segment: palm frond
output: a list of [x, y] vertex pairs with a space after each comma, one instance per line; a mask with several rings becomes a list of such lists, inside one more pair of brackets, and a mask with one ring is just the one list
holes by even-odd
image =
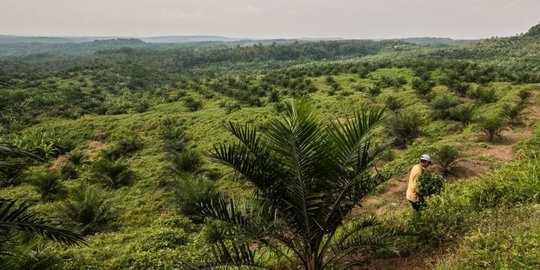
[[210, 254], [202, 262], [196, 263], [183, 263], [182, 268], [187, 270], [196, 269], [219, 269], [223, 267], [236, 267], [239, 269], [270, 269], [260, 255], [257, 255], [258, 251], [250, 249], [249, 244], [243, 243], [225, 243], [224, 241], [220, 241], [212, 247]]
[[13, 229], [30, 233], [35, 233], [57, 242], [68, 245], [76, 245], [85, 243], [83, 237], [78, 234], [71, 231], [50, 226], [45, 220], [40, 218], [34, 213], [28, 213], [29, 205], [22, 205], [16, 206], [16, 200], [0, 200], [0, 230], [5, 232]]
[[203, 215], [234, 225], [237, 229], [239, 234], [256, 241], [266, 242], [265, 236], [271, 234], [273, 230], [280, 226], [275, 211], [270, 206], [260, 207], [258, 203], [253, 201], [249, 202], [246, 198], [239, 202], [232, 199], [227, 200], [222, 196], [218, 196], [217, 198], [200, 203], [200, 210]]
[[4, 159], [8, 157], [27, 157], [40, 160], [44, 160], [42, 158], [34, 154], [27, 151], [25, 151], [14, 146], [4, 143], [0, 143], [0, 159]]
[[340, 260], [348, 256], [352, 253], [359, 252], [365, 250], [374, 250], [378, 248], [388, 247], [393, 243], [389, 237], [393, 235], [392, 231], [381, 227], [379, 222], [373, 217], [364, 220], [352, 222], [342, 227], [336, 232], [336, 236], [330, 240], [330, 255], [326, 263], [326, 264], [339, 263]]
[[343, 167], [345, 167], [355, 160], [358, 148], [364, 144], [371, 130], [381, 124], [381, 121], [384, 117], [384, 109], [375, 109], [369, 110], [365, 109], [355, 113], [355, 118], [349, 118], [342, 122], [338, 120], [331, 123], [329, 130], [334, 143], [337, 157], [340, 159]]

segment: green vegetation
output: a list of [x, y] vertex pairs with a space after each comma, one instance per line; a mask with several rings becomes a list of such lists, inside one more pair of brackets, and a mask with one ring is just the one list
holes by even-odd
[[447, 176], [456, 172], [457, 168], [456, 163], [462, 156], [462, 150], [450, 145], [444, 145], [434, 150], [433, 155], [435, 160], [437, 164], [441, 166], [442, 170], [443, 176]]
[[[309, 103], [301, 100], [288, 105], [283, 120], [274, 120], [265, 127], [266, 132], [260, 135], [254, 127], [229, 123], [226, 128], [237, 138], [238, 142], [216, 147], [212, 154], [214, 159], [235, 169], [254, 187], [255, 197], [250, 200], [238, 201], [220, 197], [215, 200], [202, 203], [201, 212], [207, 216], [223, 222], [223, 237], [218, 239], [211, 258], [207, 259], [203, 265], [208, 266], [230, 265], [264, 267], [264, 263], [258, 252], [250, 249], [248, 245], [255, 243], [266, 248], [275, 256], [286, 259], [291, 268], [301, 264], [306, 269], [323, 269], [350, 264], [343, 257], [382, 244], [382, 235], [366, 235], [365, 231], [375, 224], [371, 221], [350, 223], [343, 223], [358, 202], [386, 178], [380, 175], [367, 173], [379, 153], [370, 138], [372, 130], [381, 122], [384, 110], [363, 110], [355, 114], [355, 118], [346, 120], [342, 123], [323, 124]], [[225, 229], [228, 224], [234, 231]]]
[[[527, 34], [477, 41], [458, 47], [424, 46], [398, 41], [284, 41], [255, 43], [206, 42], [180, 45], [153, 45], [133, 40], [58, 45], [28, 44], [26, 48], [50, 54], [24, 54], [25, 46], [0, 44], [8, 56], [0, 57], [0, 208], [37, 222], [39, 227], [1, 227], [0, 247], [12, 255], [0, 254], [0, 268], [19, 269], [26, 267], [62, 269], [173, 269], [222, 264], [240, 265], [257, 264], [273, 269], [341, 269], [358, 263], [368, 267], [379, 259], [412, 259], [431, 250], [442, 250], [435, 269], [533, 269], [538, 267], [538, 228], [540, 131], [537, 124], [540, 82], [538, 63], [540, 40], [536, 25]], [[386, 177], [405, 178], [406, 170], [425, 152], [435, 159], [434, 173], [423, 176], [434, 181], [421, 187], [427, 195], [427, 208], [417, 215], [403, 205], [405, 198], [393, 185], [395, 179], [377, 187]], [[64, 247], [44, 240], [40, 235], [68, 243], [79, 243], [83, 238], [69, 230], [80, 232], [87, 245]], [[65, 234], [65, 239], [45, 231], [49, 228]], [[434, 175], [437, 170], [450, 180]], [[49, 219], [56, 221], [58, 226], [50, 226]]]
[[439, 194], [442, 190], [444, 185], [444, 178], [441, 176], [433, 172], [429, 169], [425, 169], [421, 176], [418, 180], [417, 191], [421, 196], [426, 197]]

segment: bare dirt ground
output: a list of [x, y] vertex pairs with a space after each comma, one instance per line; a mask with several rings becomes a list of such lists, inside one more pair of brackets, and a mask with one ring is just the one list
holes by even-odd
[[106, 146], [103, 142], [97, 141], [89, 141], [87, 142], [88, 146], [84, 153], [85, 156], [89, 156], [94, 153], [99, 151], [105, 148]]

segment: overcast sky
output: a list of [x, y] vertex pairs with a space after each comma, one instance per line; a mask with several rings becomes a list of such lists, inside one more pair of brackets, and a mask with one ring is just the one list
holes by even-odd
[[507, 36], [525, 32], [540, 21], [540, 0], [380, 0], [173, 0], [0, 0], [0, 34], [9, 35], [78, 36], [141, 36], [180, 35], [217, 35], [242, 38], [289, 38], [312, 37], [372, 38], [419, 37], [429, 36], [459, 38], [479, 38], [497, 36]]

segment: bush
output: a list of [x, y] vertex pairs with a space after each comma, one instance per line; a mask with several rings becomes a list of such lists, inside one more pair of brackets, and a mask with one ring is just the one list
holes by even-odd
[[68, 200], [63, 203], [60, 207], [60, 209], [65, 216], [72, 222], [74, 227], [83, 235], [93, 234], [109, 227], [110, 222], [115, 219], [115, 214], [112, 212], [111, 207], [101, 195], [99, 191], [87, 184], [83, 182], [78, 187], [71, 191]]
[[115, 160], [128, 155], [141, 149], [143, 145], [141, 141], [137, 138], [126, 138], [120, 140], [113, 143], [103, 152], [103, 156], [108, 159]]
[[40, 237], [19, 232], [11, 232], [10, 241], [9, 245], [6, 245], [2, 248], [9, 247], [9, 253], [7, 254], [3, 252], [0, 256], [0, 269], [7, 270], [54, 269], [62, 261], [60, 257], [53, 246], [48, 244], [46, 240]]
[[435, 84], [433, 81], [429, 80], [423, 80], [420, 78], [414, 78], [412, 81], [412, 87], [419, 95], [424, 96], [428, 95], [431, 91]]
[[434, 154], [434, 159], [442, 168], [442, 172], [444, 176], [455, 173], [456, 169], [456, 163], [462, 156], [459, 149], [455, 147], [448, 145], [443, 146], [435, 149]]
[[435, 97], [431, 100], [430, 105], [432, 109], [432, 117], [435, 119], [439, 119], [446, 120], [450, 118], [452, 114], [452, 112], [460, 103], [458, 98], [454, 96], [448, 95], [440, 95]]
[[71, 179], [75, 179], [78, 177], [78, 173], [76, 165], [72, 162], [70, 161], [64, 164], [59, 168], [60, 178], [66, 180]]
[[75, 165], [81, 165], [84, 161], [85, 156], [83, 152], [79, 150], [72, 150], [68, 155], [69, 160]]
[[407, 113], [399, 113], [388, 119], [385, 125], [385, 132], [394, 139], [394, 145], [400, 147], [404, 147], [413, 142], [421, 133], [421, 129], [423, 122], [422, 116], [418, 113], [414, 112]]
[[188, 110], [192, 112], [200, 110], [202, 108], [203, 104], [201, 101], [197, 100], [192, 97], [185, 97], [183, 101]]
[[445, 182], [443, 177], [433, 172], [429, 169], [425, 169], [422, 174], [418, 180], [417, 188], [417, 192], [423, 197], [428, 197], [434, 195], [440, 194], [444, 186], [444, 182]]
[[222, 102], [218, 105], [222, 108], [224, 108], [226, 114], [229, 114], [233, 112], [241, 109], [241, 104], [236, 101], [234, 102]]
[[396, 111], [402, 108], [403, 107], [403, 103], [396, 97], [392, 95], [389, 95], [385, 100], [385, 104], [387, 108], [393, 111]]
[[524, 105], [521, 103], [515, 105], [511, 105], [507, 103], [504, 103], [501, 112], [503, 117], [505, 118], [509, 125], [514, 126], [518, 126], [523, 125], [524, 109]]
[[182, 152], [174, 155], [173, 162], [174, 170], [178, 172], [183, 171], [181, 172], [186, 172], [195, 173], [200, 171], [203, 164], [203, 159], [201, 154], [197, 151], [193, 149], [187, 149]]
[[183, 151], [190, 140], [189, 136], [185, 132], [185, 123], [180, 120], [171, 118], [167, 118], [161, 121], [160, 129], [158, 130], [160, 138], [166, 141], [165, 144], [166, 151]]
[[49, 131], [41, 129], [36, 129], [18, 136], [13, 139], [13, 144], [17, 147], [21, 149], [32, 153], [44, 158], [56, 157], [64, 153], [70, 146], [63, 142], [59, 137], [55, 130]]
[[521, 89], [518, 94], [519, 98], [520, 98], [520, 102], [521, 104], [525, 104], [527, 100], [531, 95], [530, 91], [526, 89]]
[[55, 199], [59, 196], [65, 193], [65, 188], [60, 180], [60, 176], [57, 172], [51, 171], [45, 171], [32, 175], [30, 179], [29, 183], [35, 187], [35, 189], [40, 193], [42, 201], [50, 201]]
[[501, 132], [505, 130], [507, 123], [505, 119], [501, 116], [497, 115], [492, 115], [490, 116], [482, 116], [478, 117], [476, 121], [481, 130], [483, 131], [487, 138], [488, 142], [495, 142], [496, 139], [501, 137]]
[[467, 95], [471, 98], [473, 98], [487, 104], [488, 103], [492, 103], [497, 102], [498, 98], [494, 89], [488, 89], [481, 87], [476, 88], [478, 89], [472, 89], [467, 92]]
[[497, 217], [490, 216], [494, 207], [502, 207], [513, 206], [523, 203], [539, 203], [538, 189], [540, 191], [540, 164], [537, 159], [526, 158], [509, 164], [498, 171], [470, 181], [462, 181], [446, 186], [443, 192], [438, 196], [433, 197], [427, 200], [428, 207], [423, 211], [421, 215], [412, 220], [410, 231], [427, 244], [433, 245], [433, 242], [446, 242], [459, 240], [466, 233], [483, 220], [492, 220]]
[[466, 94], [469, 90], [470, 89], [468, 84], [457, 80], [453, 80], [455, 81], [450, 82], [448, 86], [455, 92], [461, 96], [465, 96]]
[[469, 125], [472, 121], [474, 117], [475, 106], [471, 104], [461, 104], [457, 106], [451, 111], [451, 115], [450, 119], [454, 120], [459, 121], [465, 126]]
[[206, 201], [209, 201], [216, 198], [219, 193], [214, 181], [210, 180], [204, 176], [198, 176], [190, 175], [190, 176], [181, 178], [175, 190], [175, 194], [176, 202], [179, 208], [180, 213], [190, 217], [194, 222], [199, 223], [203, 221], [204, 217], [200, 215], [200, 211], [199, 204]]
[[277, 90], [273, 90], [269, 92], [268, 102], [271, 103], [279, 102], [281, 101], [281, 97], [279, 92]]
[[369, 95], [374, 98], [375, 97], [377, 97], [382, 91], [380, 86], [375, 85], [375, 86], [369, 88], [368, 91]]
[[124, 163], [122, 159], [119, 159], [114, 161], [104, 158], [92, 163], [92, 174], [91, 179], [96, 182], [102, 183], [106, 186], [113, 188], [118, 188], [122, 186], [130, 184], [134, 180], [135, 176], [133, 172], [129, 169], [128, 165]]
[[475, 230], [462, 241], [456, 251], [456, 253], [439, 262], [436, 269], [442, 270], [475, 269], [537, 269], [540, 264], [540, 225], [540, 219], [537, 208], [535, 211], [534, 206], [529, 206], [529, 209], [514, 209], [508, 210], [504, 209], [494, 217], [498, 221], [479, 226], [479, 229]]

